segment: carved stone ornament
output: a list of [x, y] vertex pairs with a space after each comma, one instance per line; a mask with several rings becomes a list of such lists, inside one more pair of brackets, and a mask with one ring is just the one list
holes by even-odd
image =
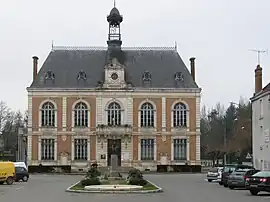
[[166, 136], [164, 135], [162, 135], [162, 141], [165, 142], [166, 140]]
[[68, 153], [67, 152], [63, 152], [59, 155], [62, 157], [68, 157]]
[[66, 135], [62, 135], [61, 138], [64, 143], [67, 139], [67, 136]]

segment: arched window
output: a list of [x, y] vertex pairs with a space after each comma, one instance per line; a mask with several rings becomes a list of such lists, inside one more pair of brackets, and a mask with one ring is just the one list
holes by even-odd
[[187, 108], [185, 104], [181, 103], [178, 103], [174, 106], [173, 111], [173, 126], [176, 127], [186, 127], [187, 125]]
[[74, 108], [74, 127], [87, 127], [88, 125], [89, 120], [88, 119], [88, 109], [87, 105], [83, 102], [80, 102], [76, 104]]
[[47, 102], [43, 104], [41, 110], [41, 126], [54, 127], [55, 125], [55, 110], [56, 110], [54, 105], [50, 102]]
[[140, 117], [141, 115], [141, 127], [154, 127], [154, 109], [153, 105], [147, 102], [142, 105], [140, 110], [141, 112]]
[[112, 126], [121, 125], [121, 107], [118, 103], [114, 102], [112, 103], [108, 106], [108, 125]]

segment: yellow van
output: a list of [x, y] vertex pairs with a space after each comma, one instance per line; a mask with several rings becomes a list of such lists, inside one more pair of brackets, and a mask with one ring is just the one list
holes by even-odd
[[5, 181], [8, 185], [9, 185], [13, 184], [15, 177], [15, 166], [13, 162], [0, 162], [0, 184], [4, 184]]

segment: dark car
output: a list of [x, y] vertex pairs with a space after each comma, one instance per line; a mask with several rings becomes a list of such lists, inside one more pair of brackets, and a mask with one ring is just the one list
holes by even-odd
[[21, 180], [25, 182], [27, 182], [29, 178], [29, 174], [26, 168], [22, 167], [15, 167], [15, 173], [16, 171], [15, 177], [15, 181], [17, 182]]
[[228, 176], [234, 171], [240, 169], [255, 169], [251, 166], [239, 164], [226, 164], [224, 167], [222, 174], [221, 181], [220, 183], [219, 181], [219, 184], [225, 186], [223, 187], [228, 187], [228, 182], [227, 184], [228, 178]]
[[258, 172], [259, 172], [259, 170], [251, 169], [240, 169], [233, 171], [228, 177], [228, 181], [227, 181], [229, 189], [240, 188], [245, 188], [245, 183], [247, 178], [253, 175]]
[[261, 191], [263, 191], [270, 192], [270, 171], [261, 171], [251, 176], [246, 179], [246, 189], [249, 190], [252, 195], [256, 195]]

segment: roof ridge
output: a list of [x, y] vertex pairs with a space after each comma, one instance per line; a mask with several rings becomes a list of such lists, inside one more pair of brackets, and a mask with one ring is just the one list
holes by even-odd
[[[92, 50], [101, 51], [105, 51], [109, 48], [105, 46], [104, 47], [102, 46], [52, 46], [52, 51], [61, 50], [71, 51], [82, 50]], [[161, 47], [163, 46], [158, 47], [154, 47], [148, 46], [150, 47], [122, 47], [121, 49], [124, 51], [159, 51], [177, 51], [176, 47], [174, 45], [173, 47], [167, 46]]]

